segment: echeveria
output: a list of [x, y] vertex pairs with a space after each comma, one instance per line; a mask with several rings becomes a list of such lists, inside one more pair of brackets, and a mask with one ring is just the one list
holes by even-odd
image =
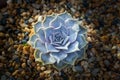
[[74, 65], [75, 61], [82, 58], [84, 54], [86, 47], [87, 43], [86, 38], [86, 29], [85, 29], [81, 26], [80, 25], [78, 20], [72, 18], [72, 17], [69, 13], [65, 12], [64, 13], [58, 14], [47, 15], [42, 21], [38, 21], [34, 26], [34, 30], [35, 34], [32, 35], [29, 41], [29, 42], [34, 49], [35, 47], [35, 51], [34, 56], [36, 61], [39, 61], [43, 63], [43, 65], [50, 64], [55, 65], [53, 66], [59, 70], [60, 70], [66, 66], [69, 65]]

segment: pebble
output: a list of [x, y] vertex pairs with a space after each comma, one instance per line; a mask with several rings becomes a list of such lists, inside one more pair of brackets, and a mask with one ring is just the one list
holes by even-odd
[[91, 63], [95, 61], [96, 59], [96, 57], [92, 57], [88, 59], [88, 62]]
[[26, 68], [26, 63], [22, 63], [21, 67], [22, 65], [22, 68]]
[[120, 52], [117, 53], [117, 57], [120, 61]]
[[42, 66], [41, 69], [41, 71], [44, 71], [46, 68]]
[[32, 4], [32, 6], [36, 9], [40, 9], [40, 7], [41, 5], [34, 3], [36, 4]]
[[73, 67], [73, 71], [78, 72], [83, 72], [83, 68], [80, 66], [78, 65]]
[[14, 76], [18, 74], [19, 70], [15, 70], [12, 74], [12, 76]]
[[86, 61], [81, 61], [81, 67], [82, 65], [84, 69], [87, 70], [88, 66], [88, 62]]
[[40, 71], [41, 69], [41, 67], [39, 66], [37, 66], [37, 71]]
[[110, 64], [110, 61], [108, 60], [104, 60], [104, 63], [108, 68]]
[[24, 46], [23, 49], [23, 53], [25, 54], [29, 54], [29, 51], [30, 47], [28, 46]]
[[92, 70], [92, 75], [94, 76], [98, 75], [96, 74], [101, 70], [98, 68], [96, 68]]
[[45, 74], [49, 74], [53, 71], [49, 70], [44, 71]]

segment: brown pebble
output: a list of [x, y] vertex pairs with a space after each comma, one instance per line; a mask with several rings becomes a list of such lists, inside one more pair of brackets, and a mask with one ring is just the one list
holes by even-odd
[[34, 53], [34, 50], [31, 46], [30, 49], [30, 53]]
[[6, 35], [4, 33], [0, 32], [0, 37], [4, 37]]
[[101, 37], [101, 41], [105, 42], [109, 40], [109, 37], [106, 35], [105, 35]]
[[37, 66], [37, 71], [40, 71], [41, 69], [41, 67], [39, 66]]
[[22, 63], [21, 67], [22, 65], [22, 68], [26, 68], [26, 63]]
[[0, 68], [4, 67], [3, 66], [3, 63], [0, 63]]
[[21, 75], [23, 75], [24, 76], [26, 72], [25, 71], [24, 69], [22, 72], [21, 70]]
[[23, 49], [23, 53], [25, 54], [29, 54], [29, 52], [30, 46], [24, 46]]
[[15, 76], [19, 71], [20, 70], [15, 70], [12, 74], [12, 76]]
[[63, 7], [60, 11], [60, 13], [63, 13], [65, 10]]
[[53, 13], [53, 10], [50, 9], [47, 14], [50, 15]]
[[44, 73], [41, 73], [39, 74], [41, 79], [44, 79], [45, 75]]
[[75, 14], [75, 16], [77, 19], [80, 15], [81, 14], [77, 11]]
[[120, 61], [120, 52], [117, 53], [117, 57]]
[[22, 51], [23, 49], [23, 45], [18, 45], [17, 51]]

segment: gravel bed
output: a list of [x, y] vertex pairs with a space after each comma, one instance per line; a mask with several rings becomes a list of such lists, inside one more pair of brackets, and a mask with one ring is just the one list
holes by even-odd
[[[0, 3], [0, 80], [120, 80], [120, 0], [1, 0]], [[89, 43], [88, 48], [86, 52], [86, 56], [83, 60], [76, 62], [75, 66], [71, 66], [59, 72], [57, 70], [50, 66], [43, 66], [39, 63], [34, 61], [34, 55], [33, 57], [34, 50], [31, 46], [27, 44], [29, 37], [33, 32], [33, 28], [32, 26], [37, 20], [39, 15], [45, 15], [55, 13], [60, 13], [65, 11], [65, 10], [72, 14], [73, 17], [82, 20], [82, 25], [87, 28], [87, 39]]]

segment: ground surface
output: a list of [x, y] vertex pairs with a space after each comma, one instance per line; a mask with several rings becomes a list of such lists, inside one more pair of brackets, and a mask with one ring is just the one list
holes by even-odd
[[[1, 0], [0, 7], [0, 61], [0, 80], [120, 80], [120, 0], [75, 0], [77, 1], [71, 0], [67, 1], [63, 0], [23, 0], [14, 0], [14, 2], [10, 2], [10, 0], [8, 0], [7, 5], [4, 0]], [[63, 12], [65, 10], [72, 14], [73, 17], [84, 20], [83, 21], [83, 26], [87, 27], [88, 29], [88, 35], [87, 39], [89, 43], [88, 48], [86, 52], [86, 59], [83, 60], [76, 63], [75, 67], [73, 72], [71, 68], [64, 69], [66, 70], [61, 71], [61, 73], [51, 67], [47, 67], [43, 66], [36, 62], [35, 62], [33, 54], [34, 50], [34, 49], [27, 44], [26, 44], [29, 38], [29, 36], [32, 31], [32, 24], [37, 21], [38, 17], [38, 15], [42, 15], [51, 14], [52, 12], [59, 13]]]

